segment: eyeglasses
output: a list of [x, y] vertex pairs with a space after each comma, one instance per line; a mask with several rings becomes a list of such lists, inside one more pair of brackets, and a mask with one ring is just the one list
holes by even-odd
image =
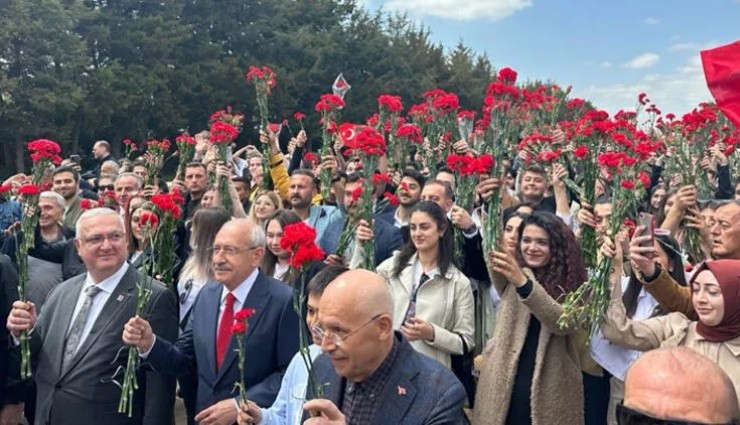
[[[630, 408], [625, 406], [620, 401], [616, 406], [617, 423], [621, 425], [702, 425], [702, 423], [690, 421], [666, 419], [655, 418], [647, 414]], [[732, 421], [727, 423], [727, 425], [737, 425], [737, 421]]]
[[218, 254], [222, 252], [225, 256], [232, 257], [237, 255], [245, 251], [252, 250], [258, 247], [253, 247], [241, 248], [229, 246], [213, 246], [205, 251], [211, 256]]
[[327, 336], [334, 345], [339, 346], [347, 340], [351, 336], [380, 317], [382, 316], [382, 314], [378, 314], [366, 322], [343, 336], [329, 330], [325, 330], [318, 325], [311, 326], [311, 330], [315, 335], [316, 337], [323, 341], [323, 339]]
[[105, 235], [99, 234], [95, 235], [82, 239], [83, 242], [93, 248], [98, 247], [103, 244], [106, 239], [112, 244], [117, 244], [123, 241], [125, 234], [118, 232]]

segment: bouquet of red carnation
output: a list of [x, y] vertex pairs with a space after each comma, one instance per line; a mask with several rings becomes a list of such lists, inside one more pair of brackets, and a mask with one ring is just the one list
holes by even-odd
[[[119, 400], [118, 412], [132, 417], [134, 392], [139, 388], [136, 373], [140, 363], [140, 359], [137, 348], [132, 346], [128, 348], [127, 365], [123, 375], [123, 381], [117, 384], [121, 387], [121, 396]], [[141, 278], [137, 285], [136, 306], [136, 315], [145, 318], [146, 308], [152, 294], [152, 287], [153, 281], [151, 260], [145, 255], [143, 259]], [[156, 231], [159, 220], [156, 215], [150, 212], [143, 212], [140, 217], [141, 231], [144, 238], [152, 238]], [[114, 372], [114, 382], [115, 378], [119, 371]]]
[[424, 161], [430, 175], [435, 175], [440, 158], [444, 158], [449, 152], [449, 148], [451, 141], [452, 132], [457, 130], [457, 112], [460, 106], [458, 98], [455, 93], [449, 93], [439, 89], [434, 89], [421, 94], [426, 101], [428, 114], [425, 119], [427, 123], [424, 129], [426, 130], [425, 137], [431, 145], [425, 151]]
[[305, 131], [304, 121], [306, 117], [302, 112], [298, 111], [299, 112], [295, 112], [293, 116], [299, 123], [300, 127], [302, 131]]
[[404, 170], [407, 166], [409, 164], [411, 152], [411, 146], [414, 145], [419, 149], [423, 142], [422, 133], [421, 128], [414, 124], [410, 123], [406, 123], [400, 125], [394, 134], [394, 138], [396, 139], [401, 151], [400, 156], [400, 162], [397, 168], [399, 170]]
[[[27, 302], [28, 268], [28, 252], [35, 247], [35, 233], [39, 218], [38, 203], [39, 195], [41, 191], [37, 185], [23, 185], [18, 190], [19, 200], [23, 208], [25, 218], [22, 222], [21, 226], [23, 237], [16, 241], [16, 257], [18, 264], [19, 277], [18, 288], [19, 300], [23, 302]], [[30, 351], [30, 340], [28, 332], [25, 331], [20, 334], [21, 350], [21, 377], [24, 379], [30, 378], [32, 374]]]
[[[231, 143], [235, 140], [239, 133], [239, 128], [223, 120], [212, 121], [210, 128], [210, 136], [209, 140], [212, 145], [216, 146], [217, 152], [217, 162], [227, 163], [231, 150]], [[219, 198], [221, 205], [227, 212], [231, 213], [232, 209], [231, 198], [229, 194], [229, 176], [222, 176], [217, 183], [218, 186]], [[265, 178], [268, 178], [269, 174], [265, 174]]]
[[393, 136], [396, 132], [398, 127], [398, 118], [403, 109], [403, 105], [400, 96], [385, 94], [378, 96], [379, 118], [379, 123], [384, 123], [388, 122], [389, 126], [387, 130], [385, 125], [382, 127], [384, 136], [388, 139], [388, 146], [389, 158], [393, 166], [397, 168], [402, 161], [400, 157], [401, 153], [395, 139]]
[[325, 253], [315, 244], [316, 234], [314, 228], [301, 221], [296, 223], [285, 226], [280, 242], [280, 246], [284, 250], [291, 252], [290, 265], [294, 274], [300, 273], [302, 278], [299, 289], [293, 291], [293, 306], [301, 321], [299, 325], [299, 350], [309, 375], [309, 383], [312, 387], [314, 396], [320, 399], [323, 395], [323, 385], [318, 381], [313, 369], [313, 364], [308, 347], [311, 343], [308, 335], [304, 333], [303, 312], [306, 299], [306, 292], [305, 272], [313, 261], [320, 261], [324, 259]]
[[237, 343], [237, 349], [238, 361], [237, 365], [239, 370], [239, 379], [235, 385], [239, 391], [241, 403], [249, 402], [246, 395], [247, 388], [244, 379], [244, 372], [246, 368], [246, 360], [245, 341], [249, 326], [248, 320], [257, 312], [251, 308], [244, 308], [235, 313], [234, 318], [234, 324], [232, 325], [231, 332]]
[[124, 138], [126, 139], [123, 139], [122, 143], [124, 147], [124, 158], [127, 159], [131, 159], [131, 155], [135, 152], [138, 151], [138, 147], [136, 143], [132, 140], [128, 138]]
[[[386, 154], [386, 145], [385, 140], [379, 132], [371, 127], [366, 126], [361, 128], [349, 144], [346, 145], [350, 148], [349, 154], [354, 154], [359, 155], [365, 173], [370, 174], [374, 173], [378, 166], [379, 158]], [[374, 184], [372, 178], [365, 178], [363, 181], [361, 201], [359, 206], [358, 217], [368, 223], [372, 223], [373, 211], [373, 201], [372, 196], [375, 190]], [[363, 259], [360, 267], [369, 270], [374, 270], [375, 266], [374, 253], [374, 242], [372, 239], [361, 243], [362, 257]]]
[[[340, 96], [332, 94], [323, 94], [315, 106], [315, 111], [321, 114], [320, 124], [322, 128], [322, 145], [318, 155], [322, 158], [331, 153], [333, 141], [333, 135], [337, 130], [336, 122], [338, 118], [339, 110], [345, 106], [345, 102]], [[330, 170], [322, 168], [319, 177], [321, 184], [322, 198], [327, 199], [330, 195], [331, 177]]]
[[196, 142], [195, 138], [186, 133], [176, 137], [175, 141], [178, 147], [178, 155], [179, 157], [178, 166], [175, 179], [184, 180], [185, 169], [188, 163], [192, 161], [195, 151]]
[[[477, 183], [479, 174], [486, 174], [490, 167], [485, 164], [491, 155], [484, 155], [483, 157], [477, 158], [470, 155], [465, 155], [449, 154], [446, 160], [446, 166], [458, 176], [455, 194], [455, 200], [457, 205], [469, 212], [472, 212], [474, 204], [475, 187]], [[464, 257], [463, 247], [464, 241], [463, 231], [455, 226], [455, 257], [459, 265]]]
[[45, 173], [50, 169], [60, 164], [63, 159], [58, 155], [62, 152], [60, 146], [54, 141], [46, 139], [37, 139], [27, 143], [27, 148], [30, 153], [30, 157], [32, 161], [32, 177], [33, 184], [40, 185]]
[[165, 161], [166, 156], [171, 146], [170, 140], [165, 138], [166, 139], [159, 140], [153, 139], [146, 142], [147, 148], [146, 156], [147, 178], [145, 185], [153, 185], [155, 182], [157, 177], [160, 173]]
[[[591, 110], [578, 120], [570, 132], [571, 146], [569, 150], [570, 161], [580, 170], [582, 178], [578, 184], [567, 177], [564, 182], [567, 186], [578, 195], [581, 200], [593, 206], [595, 201], [595, 188], [600, 169], [597, 160], [598, 156], [611, 137], [613, 130], [613, 125], [608, 118], [608, 113], [604, 111]], [[583, 249], [584, 261], [589, 270], [597, 266], [597, 239], [595, 229], [589, 226], [582, 226], [581, 231], [581, 245]]]
[[[268, 132], [269, 112], [268, 99], [276, 85], [276, 74], [270, 67], [264, 66], [260, 67], [250, 66], [249, 70], [246, 75], [247, 80], [253, 83], [255, 87], [256, 96], [256, 100], [258, 107], [260, 122], [260, 131]], [[264, 175], [263, 179], [265, 188], [269, 188], [270, 182], [269, 166], [270, 152], [270, 143], [263, 145], [263, 155], [265, 162], [263, 162]]]
[[97, 208], [105, 207], [104, 203], [100, 200], [94, 200], [86, 198], [82, 198], [80, 204], [80, 208], [84, 211]]
[[173, 235], [176, 231], [177, 223], [181, 215], [181, 207], [184, 202], [182, 194], [175, 188], [168, 193], [153, 195], [151, 201], [155, 207], [155, 211], [160, 218], [160, 224], [152, 240], [152, 252], [155, 253], [154, 260], [153, 274], [159, 277], [162, 282], [168, 286], [174, 285], [173, 276], [176, 256]]
[[[613, 187], [612, 198], [612, 214], [608, 222], [607, 236], [613, 241], [626, 219], [635, 211], [641, 199], [643, 199], [650, 181], [649, 176], [639, 171], [637, 158], [620, 151], [612, 150], [598, 155], [598, 164], [605, 169], [612, 178]], [[605, 257], [600, 260], [596, 269], [591, 273], [588, 281], [584, 283], [574, 291], [568, 294], [563, 305], [563, 312], [558, 321], [560, 328], [566, 328], [574, 325], [590, 329], [590, 336], [597, 329], [604, 317], [610, 302], [610, 294], [609, 277], [611, 273], [612, 259]]]

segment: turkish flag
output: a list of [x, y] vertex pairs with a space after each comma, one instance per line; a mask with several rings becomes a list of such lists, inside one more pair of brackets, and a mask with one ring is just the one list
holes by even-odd
[[700, 52], [707, 84], [719, 108], [736, 126], [740, 126], [740, 41]]

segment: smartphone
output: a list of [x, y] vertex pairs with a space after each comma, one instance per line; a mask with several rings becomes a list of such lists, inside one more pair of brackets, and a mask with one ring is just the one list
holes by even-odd
[[654, 217], [652, 214], [644, 213], [640, 213], [639, 221], [637, 226], [643, 226], [646, 228], [640, 236], [648, 235], [652, 236], [649, 242], [644, 242], [641, 246], [646, 247], [654, 247]]
[[233, 162], [233, 151], [234, 145], [231, 145], [228, 150], [227, 152], [227, 156], [226, 160], [229, 164]]
[[81, 159], [80, 155], [74, 154], [73, 154], [69, 156], [70, 161], [74, 163], [79, 164], [81, 160]]

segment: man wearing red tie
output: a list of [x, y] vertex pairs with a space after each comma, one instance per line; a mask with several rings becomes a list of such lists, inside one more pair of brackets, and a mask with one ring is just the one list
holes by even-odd
[[195, 304], [187, 327], [174, 345], [154, 335], [148, 323], [140, 318], [132, 318], [124, 328], [123, 339], [126, 344], [138, 347], [141, 356], [157, 370], [163, 373], [179, 374], [196, 371], [199, 378], [195, 421], [201, 424], [231, 424], [236, 422], [238, 405], [235, 399], [234, 385], [238, 380], [237, 355], [230, 331], [237, 311], [249, 307], [257, 311], [249, 320], [249, 330], [246, 336], [246, 362], [244, 376], [248, 399], [263, 407], [270, 407], [280, 389], [281, 377], [298, 348], [298, 320], [292, 306], [292, 291], [290, 287], [261, 273], [258, 268], [264, 255], [266, 242], [264, 230], [245, 219], [235, 219], [226, 223], [216, 236], [212, 250], [212, 265], [216, 282], [209, 283], [202, 290]]

